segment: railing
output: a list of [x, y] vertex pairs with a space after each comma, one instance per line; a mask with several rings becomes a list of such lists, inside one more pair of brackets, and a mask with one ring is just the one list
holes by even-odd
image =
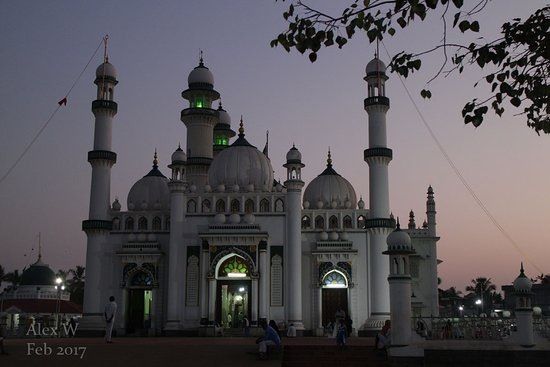
[[550, 338], [550, 317], [534, 317], [533, 322], [534, 331], [541, 336], [546, 338]]
[[507, 338], [511, 332], [516, 330], [516, 320], [512, 318], [465, 317], [458, 318], [430, 317], [413, 317], [411, 326], [415, 332], [429, 340], [463, 339], [472, 340], [501, 340]]
[[366, 108], [372, 105], [383, 105], [388, 106], [390, 105], [389, 98], [384, 96], [372, 96], [374, 97], [369, 97], [365, 98], [364, 103], [364, 107]]

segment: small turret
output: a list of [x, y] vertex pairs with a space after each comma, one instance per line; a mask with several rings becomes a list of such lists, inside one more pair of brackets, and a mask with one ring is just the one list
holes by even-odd
[[432, 236], [436, 236], [436, 209], [434, 197], [434, 191], [431, 185], [428, 187], [427, 194], [426, 211], [428, 228]]
[[413, 210], [411, 210], [409, 214], [409, 219], [408, 228], [411, 229], [415, 229], [416, 227], [415, 220], [415, 216]]

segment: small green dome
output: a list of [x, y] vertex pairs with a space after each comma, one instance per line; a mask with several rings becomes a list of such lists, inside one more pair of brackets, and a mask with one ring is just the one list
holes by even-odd
[[33, 264], [27, 269], [22, 273], [20, 285], [22, 286], [29, 285], [55, 285], [55, 274], [53, 270], [49, 266], [45, 264], [39, 259], [36, 263]]

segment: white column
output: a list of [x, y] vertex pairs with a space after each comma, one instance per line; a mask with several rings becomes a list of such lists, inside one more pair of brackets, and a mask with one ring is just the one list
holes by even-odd
[[215, 278], [211, 278], [208, 283], [209, 291], [208, 312], [208, 319], [209, 323], [213, 323], [215, 321], [216, 295], [216, 288], [217, 284]]
[[269, 280], [269, 269], [267, 251], [267, 243], [260, 243], [259, 258], [259, 271], [260, 275], [259, 296], [259, 319], [268, 319], [268, 308], [269, 300], [268, 302]]
[[209, 251], [208, 244], [202, 244], [200, 272], [201, 276], [200, 281], [200, 299], [201, 319], [201, 323], [206, 323], [208, 320], [208, 282], [207, 275], [208, 277], [209, 259]]
[[389, 274], [389, 263], [387, 257], [381, 253], [387, 249], [386, 243], [386, 239], [390, 229], [386, 228], [373, 228], [368, 230], [370, 235], [370, 283], [371, 287], [370, 298], [371, 303], [370, 318], [373, 321], [372, 328], [379, 329], [383, 324], [384, 320], [389, 319], [390, 305], [390, 293], [387, 278]]
[[389, 278], [391, 303], [391, 326], [392, 330], [391, 335], [391, 342], [392, 346], [405, 346], [410, 344], [411, 338], [411, 282], [410, 277], [402, 276], [403, 277]]
[[526, 347], [531, 347], [535, 345], [534, 339], [533, 326], [533, 313], [532, 309], [526, 309], [524, 308], [520, 309], [516, 308], [515, 313], [517, 325], [517, 329], [518, 341], [521, 346]]
[[251, 319], [253, 323], [257, 324], [258, 320], [258, 278], [253, 278], [251, 282], [252, 282], [251, 301]]
[[288, 185], [294, 181], [285, 182], [287, 189], [287, 237], [287, 260], [288, 264], [285, 268], [287, 272], [288, 286], [289, 292], [286, 303], [288, 306], [288, 324], [293, 323], [298, 330], [304, 329], [302, 318], [302, 254], [301, 231], [300, 222], [301, 218], [301, 187], [297, 189]]
[[187, 285], [184, 280], [185, 278], [185, 268], [187, 264], [185, 260], [186, 254], [186, 246], [182, 243], [183, 237], [184, 213], [185, 209], [184, 200], [184, 183], [181, 181], [173, 180], [168, 183], [171, 192], [170, 201], [170, 237], [169, 241], [168, 274], [167, 316], [165, 330], [177, 330], [181, 328], [181, 319], [182, 311], [181, 307], [185, 304], [185, 289]]

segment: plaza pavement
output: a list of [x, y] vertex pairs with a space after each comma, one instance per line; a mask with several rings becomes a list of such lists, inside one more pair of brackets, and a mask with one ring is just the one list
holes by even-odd
[[[224, 337], [220, 338], [192, 338], [166, 337], [140, 338], [122, 337], [113, 339], [114, 343], [106, 344], [102, 338], [70, 338], [56, 339], [52, 338], [30, 339], [9, 339], [5, 341], [6, 350], [10, 355], [0, 355], [0, 367], [30, 367], [37, 366], [44, 367], [53, 366], [57, 367], [72, 366], [76, 367], [85, 366], [103, 367], [114, 366], [174, 366], [213, 367], [222, 366], [226, 367], [255, 366], [273, 367], [281, 365], [281, 353], [268, 361], [260, 361], [255, 354], [257, 347], [254, 338]], [[326, 338], [306, 337], [302, 338], [283, 338], [283, 345], [335, 345], [335, 340]], [[348, 344], [362, 346], [373, 345], [373, 338], [350, 338]], [[74, 353], [74, 347], [81, 347], [75, 351], [81, 352], [84, 346], [86, 349], [83, 357], [78, 356], [56, 355], [60, 350]], [[51, 350], [51, 355], [37, 355], [37, 353], [43, 354], [45, 350], [31, 349], [42, 347], [44, 342]], [[31, 348], [29, 356], [29, 345]]]

